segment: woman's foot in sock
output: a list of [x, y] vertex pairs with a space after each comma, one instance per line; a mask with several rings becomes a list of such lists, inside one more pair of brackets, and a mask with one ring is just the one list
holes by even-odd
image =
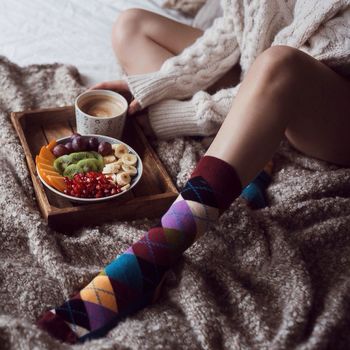
[[269, 185], [271, 181], [271, 176], [273, 168], [273, 163], [274, 162], [270, 161], [252, 182], [244, 188], [240, 196], [246, 200], [247, 200], [249, 206], [254, 209], [261, 209], [267, 207], [266, 190]]
[[234, 169], [227, 163], [215, 157], [205, 156], [200, 161], [188, 182], [175, 201], [161, 219], [159, 226], [151, 228], [143, 237], [112, 262], [82, 290], [59, 307], [46, 312], [37, 322], [38, 326], [46, 331], [56, 338], [70, 343], [103, 336], [118, 323], [120, 319], [140, 309], [153, 301], [159, 293], [160, 286], [167, 272], [181, 257], [183, 252], [195, 242], [207, 229], [209, 225], [217, 220], [222, 212], [226, 210], [241, 191], [241, 183]]

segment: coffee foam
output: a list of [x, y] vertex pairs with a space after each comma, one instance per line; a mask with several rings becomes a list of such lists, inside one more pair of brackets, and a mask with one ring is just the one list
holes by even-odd
[[114, 98], [109, 96], [99, 95], [94, 95], [90, 96], [86, 96], [79, 104], [79, 108], [85, 113], [91, 116], [101, 118], [106, 118], [116, 116], [122, 114], [124, 110], [122, 103], [118, 101]]

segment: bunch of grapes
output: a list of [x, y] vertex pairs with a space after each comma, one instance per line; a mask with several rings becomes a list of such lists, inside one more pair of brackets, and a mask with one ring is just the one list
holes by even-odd
[[70, 137], [69, 141], [64, 144], [59, 144], [54, 147], [52, 153], [57, 157], [69, 154], [75, 152], [90, 151], [94, 151], [99, 152], [102, 156], [106, 156], [112, 153], [112, 147], [110, 143], [105, 141], [99, 142], [96, 137], [92, 137], [82, 136], [76, 132]]

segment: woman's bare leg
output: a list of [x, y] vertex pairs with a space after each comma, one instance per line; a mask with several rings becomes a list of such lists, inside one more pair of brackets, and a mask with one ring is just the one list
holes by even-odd
[[[116, 57], [123, 68], [128, 75], [139, 74], [145, 74], [159, 70], [162, 65], [167, 59], [179, 54], [187, 47], [193, 44], [197, 38], [204, 34], [201, 30], [175, 21], [157, 14], [141, 9], [130, 9], [121, 13], [113, 27], [112, 38], [112, 44]], [[213, 93], [217, 90], [235, 85], [239, 82], [240, 69], [237, 64], [224, 76], [207, 89], [209, 93]], [[144, 130], [147, 135], [152, 136], [153, 132], [150, 125], [146, 114], [137, 116], [137, 120]], [[95, 88], [110, 88], [110, 82], [96, 84]]]
[[284, 134], [295, 147], [306, 154], [324, 160], [344, 165], [350, 166], [350, 140], [349, 136], [350, 128], [350, 82], [339, 75], [323, 64], [317, 61], [306, 54], [293, 48], [280, 46], [268, 49], [257, 59], [247, 74], [230, 111], [216, 137], [208, 150], [207, 155], [215, 156], [231, 164], [237, 171], [243, 186], [247, 185], [257, 174], [272, 156], [280, 142]]
[[[112, 45], [116, 56], [127, 74], [143, 74], [159, 70], [165, 60], [181, 53], [187, 47], [191, 45], [203, 34], [202, 30], [187, 25], [148, 11], [140, 9], [130, 9], [121, 13], [113, 27], [112, 38]], [[231, 86], [238, 83], [240, 71], [238, 64], [231, 71], [209, 88], [210, 93], [219, 89]]]
[[191, 45], [203, 32], [199, 29], [183, 24], [162, 16], [145, 10], [137, 9], [130, 9], [120, 14], [114, 26], [112, 36], [112, 43], [114, 51], [117, 57], [127, 74], [143, 74], [153, 72], [159, 70], [164, 61], [171, 57], [180, 53], [187, 47]]

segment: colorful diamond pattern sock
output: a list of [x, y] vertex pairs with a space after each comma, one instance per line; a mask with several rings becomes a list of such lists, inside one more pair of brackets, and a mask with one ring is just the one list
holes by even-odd
[[241, 197], [247, 200], [250, 206], [254, 209], [261, 209], [267, 206], [266, 190], [271, 181], [271, 175], [264, 170], [258, 174], [258, 175], [249, 185], [244, 188], [241, 194]]
[[197, 240], [207, 229], [210, 224], [215, 223], [221, 213], [227, 209], [235, 198], [240, 194], [241, 188], [240, 181], [235, 171], [229, 164], [215, 157], [205, 156], [200, 161], [188, 182], [175, 201], [161, 219], [159, 226], [151, 228], [140, 240], [136, 242], [101, 271], [88, 285], [72, 298], [68, 300], [59, 307], [46, 312], [37, 322], [38, 326], [57, 338], [65, 342], [73, 343], [103, 336], [118, 323], [120, 319], [136, 311], [150, 303], [156, 298], [166, 273], [181, 257], [183, 252]]

